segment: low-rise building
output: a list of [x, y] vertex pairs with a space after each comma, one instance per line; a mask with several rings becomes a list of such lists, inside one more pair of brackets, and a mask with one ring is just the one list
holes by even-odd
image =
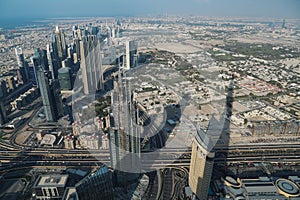
[[33, 192], [32, 196], [36, 199], [38, 200], [51, 199], [55, 200], [56, 198], [57, 200], [62, 199], [62, 198], [64, 194], [67, 182], [68, 176], [69, 175], [64, 175], [55, 174], [51, 175], [39, 175], [33, 186]]
[[80, 135], [78, 138], [80, 146], [84, 148], [91, 149], [99, 149], [99, 136], [94, 134], [92, 135]]
[[70, 135], [66, 135], [68, 136], [64, 136], [64, 147], [67, 149], [74, 149], [74, 136]]

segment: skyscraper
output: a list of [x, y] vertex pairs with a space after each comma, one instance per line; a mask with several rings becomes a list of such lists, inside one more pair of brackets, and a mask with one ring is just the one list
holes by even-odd
[[80, 45], [81, 61], [80, 65], [82, 73], [82, 80], [83, 84], [84, 94], [93, 94], [98, 90], [103, 89], [103, 82], [102, 65], [102, 61], [100, 49], [100, 43], [99, 39], [95, 36], [93, 35], [89, 35], [91, 36], [84, 36], [82, 37], [82, 41], [80, 41]]
[[57, 119], [62, 116], [63, 116], [64, 112], [63, 109], [62, 96], [61, 91], [60, 84], [58, 79], [51, 79], [49, 82], [51, 93], [51, 97], [53, 98], [54, 104], [54, 110], [56, 119]]
[[19, 48], [15, 48], [15, 52], [18, 65], [23, 74], [22, 75], [23, 77], [22, 78], [24, 83], [26, 83], [30, 78], [29, 74], [28, 63], [25, 61], [24, 56], [22, 49], [23, 48], [17, 47]]
[[58, 57], [60, 60], [61, 61], [65, 59], [67, 54], [67, 47], [65, 39], [65, 37], [64, 33], [60, 30], [58, 26], [56, 26], [55, 33], [54, 37], [53, 38], [54, 41], [51, 42], [55, 43], [54, 47], [57, 53]]
[[110, 143], [111, 165], [115, 170], [116, 174], [117, 183], [123, 185], [138, 177], [136, 176], [140, 171], [140, 130], [138, 126], [135, 122], [135, 110], [134, 106], [132, 93], [129, 79], [121, 77], [120, 71], [119, 73], [118, 81], [115, 81], [114, 91], [111, 98], [112, 106], [112, 114], [113, 118], [111, 121], [111, 126], [109, 134], [110, 139]]
[[28, 68], [29, 78], [34, 86], [38, 86], [38, 83], [36, 75], [34, 65], [33, 67], [33, 63], [29, 63], [28, 66]]
[[80, 200], [100, 200], [98, 199], [112, 200], [114, 199], [113, 190], [112, 177], [112, 173], [109, 171], [107, 166], [103, 165], [97, 170], [76, 184], [76, 191], [78, 196]]
[[[49, 83], [49, 79], [45, 71], [42, 66], [37, 64], [37, 65], [34, 64], [37, 79], [38, 83], [38, 87], [39, 87], [43, 103], [43, 106], [45, 114], [47, 121], [56, 121], [56, 117], [54, 111], [54, 103], [52, 97], [51, 99], [51, 95]], [[34, 58], [32, 59], [36, 59], [38, 58]]]
[[71, 90], [72, 88], [72, 80], [71, 69], [68, 67], [64, 67], [58, 70], [58, 78], [60, 83], [61, 89], [66, 90]]
[[80, 54], [81, 56], [80, 47], [80, 39], [79, 38], [75, 38], [74, 40], [74, 44], [73, 49], [75, 49], [77, 57], [77, 60], [80, 60]]
[[281, 28], [282, 26], [282, 29], [284, 29], [286, 28], [286, 23], [284, 18], [283, 20]]
[[55, 66], [53, 64], [52, 58], [52, 54], [51, 49], [49, 44], [48, 43], [46, 48], [47, 54], [47, 58], [49, 66], [49, 70], [51, 73], [51, 77], [54, 78], [56, 77], [55, 73], [56, 71]]
[[208, 191], [210, 183], [213, 166], [213, 161], [215, 154], [212, 152], [207, 151], [202, 142], [199, 141], [199, 138], [195, 138], [192, 144], [192, 149], [191, 160], [189, 176], [189, 185], [191, 188], [192, 192], [196, 195], [199, 200], [206, 200], [208, 195]]
[[[197, 133], [193, 141], [192, 146], [192, 151], [190, 168], [189, 177], [189, 185], [191, 188], [192, 192], [196, 195], [199, 200], [206, 200], [208, 195], [208, 191], [210, 183], [213, 167], [215, 154], [213, 150], [210, 150], [210, 146], [213, 144], [211, 138], [207, 137], [208, 131], [205, 134], [199, 127]], [[216, 120], [211, 119], [210, 123], [215, 127], [212, 128], [219, 128]]]
[[43, 63], [40, 57], [36, 56], [32, 57], [33, 64], [35, 71], [35, 73], [40, 91], [43, 103], [43, 106], [47, 121], [57, 121], [58, 118], [62, 116], [63, 109], [59, 84], [58, 80], [52, 79], [50, 79], [50, 76], [49, 71], [44, 70], [44, 65], [41, 63]]
[[97, 26], [92, 26], [91, 29], [91, 34], [93, 35], [97, 35], [99, 30]]
[[15, 52], [17, 61], [19, 67], [24, 67], [24, 62], [25, 62], [23, 53], [22, 48], [18, 47], [19, 48], [15, 48]]
[[135, 45], [134, 41], [126, 41], [125, 45], [126, 57], [125, 55], [126, 59], [126, 65], [125, 69], [128, 70], [132, 67], [135, 66], [136, 63], [134, 63], [134, 57], [136, 56], [137, 50], [136, 43]]

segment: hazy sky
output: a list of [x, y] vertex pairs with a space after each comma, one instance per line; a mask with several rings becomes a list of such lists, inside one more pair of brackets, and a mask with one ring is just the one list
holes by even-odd
[[21, 18], [36, 18], [59, 17], [92, 16], [127, 16], [147, 14], [190, 14], [204, 16], [229, 16], [264, 17], [293, 18], [300, 18], [300, 0], [0, 0], [0, 21], [5, 20]]

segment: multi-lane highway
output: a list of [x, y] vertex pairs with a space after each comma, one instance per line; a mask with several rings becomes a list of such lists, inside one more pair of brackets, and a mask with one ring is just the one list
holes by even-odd
[[[53, 148], [34, 148], [18, 145], [14, 142], [19, 130], [24, 129], [24, 125], [16, 129], [10, 138], [10, 142], [0, 141], [0, 150], [1, 171], [7, 169], [13, 169], [21, 167], [54, 166], [93, 166], [100, 162], [105, 163], [109, 165], [110, 161], [110, 155], [108, 150], [90, 150], [78, 149], [72, 150]], [[275, 162], [300, 163], [300, 144], [294, 143], [279, 143], [275, 144], [263, 143], [252, 143], [247, 145], [239, 144], [240, 145], [224, 146], [219, 145], [215, 147], [216, 154], [215, 163], [241, 163], [269, 161], [270, 162]], [[148, 170], [151, 169], [163, 168], [167, 166], [178, 166], [189, 167], [190, 163], [191, 148], [164, 148], [156, 151], [143, 151], [141, 155], [141, 167]], [[34, 116], [41, 105], [40, 104], [36, 104], [35, 110], [28, 119], [28, 121]]]
[[[93, 166], [98, 163], [105, 163], [109, 165], [110, 161], [110, 155], [108, 150], [99, 150], [95, 151], [81, 150], [49, 149], [35, 148], [37, 149], [11, 150], [0, 151], [1, 170], [16, 168], [24, 166], [30, 166], [34, 167], [39, 166]], [[215, 158], [215, 163], [236, 163], [263, 162], [261, 161], [273, 162], [300, 163], [300, 144], [298, 145], [279, 144], [277, 145], [261, 146], [256, 148], [248, 146], [224, 147], [225, 148], [218, 147], [216, 151], [219, 156]], [[169, 148], [171, 149], [163, 149], [153, 152], [143, 152], [141, 158], [141, 164], [143, 169], [152, 169], [163, 168], [167, 166], [171, 166], [175, 167], [178, 166], [189, 167], [191, 149]]]

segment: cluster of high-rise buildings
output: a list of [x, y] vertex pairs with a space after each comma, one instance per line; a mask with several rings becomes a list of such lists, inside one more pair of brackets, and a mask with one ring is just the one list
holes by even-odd
[[[73, 44], [67, 44], [64, 32], [57, 26], [52, 35], [50, 44], [46, 44], [46, 49], [35, 49], [34, 53], [29, 62], [24, 57], [23, 50], [19, 47], [15, 48], [15, 54], [19, 68], [17, 71], [17, 80], [12, 76], [5, 76], [5, 80], [1, 79], [0, 98], [0, 104], [1, 108], [0, 119], [0, 124], [3, 125], [8, 121], [7, 117], [10, 113], [10, 105], [5, 104], [5, 97], [19, 88], [17, 95], [24, 93], [33, 86], [38, 87], [42, 98], [45, 117], [49, 121], [57, 121], [63, 114], [63, 107], [61, 95], [61, 90], [73, 90], [75, 79], [79, 79], [79, 85], [85, 95], [93, 94], [97, 91], [104, 89], [103, 75], [104, 71], [102, 65], [112, 65], [122, 61], [124, 68], [128, 69], [133, 66], [133, 62], [137, 63], [136, 46], [132, 41], [127, 41], [123, 43], [112, 44], [112, 38], [120, 36], [120, 25], [112, 28], [108, 27], [87, 26], [83, 27], [73, 26]], [[18, 109], [21, 103], [15, 102], [12, 110]], [[27, 85], [26, 89], [20, 90], [19, 85]], [[77, 75], [80, 70], [80, 76]]]

